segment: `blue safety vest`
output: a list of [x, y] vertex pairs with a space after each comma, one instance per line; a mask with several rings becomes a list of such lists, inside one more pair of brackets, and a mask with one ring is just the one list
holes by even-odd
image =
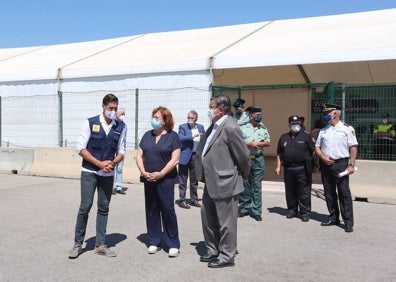
[[[119, 141], [122, 131], [124, 127], [124, 123], [115, 121], [109, 132], [107, 136], [100, 122], [99, 115], [98, 116], [92, 117], [88, 119], [91, 132], [91, 135], [86, 148], [95, 158], [101, 161], [106, 160], [113, 160], [116, 154]], [[83, 159], [81, 166], [89, 170], [96, 171], [100, 170], [100, 168], [87, 161]]]

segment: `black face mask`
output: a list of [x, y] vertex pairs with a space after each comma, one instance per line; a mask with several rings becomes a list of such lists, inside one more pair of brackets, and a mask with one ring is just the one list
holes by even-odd
[[262, 120], [262, 115], [259, 115], [254, 117], [254, 121], [257, 121], [255, 122], [260, 123]]

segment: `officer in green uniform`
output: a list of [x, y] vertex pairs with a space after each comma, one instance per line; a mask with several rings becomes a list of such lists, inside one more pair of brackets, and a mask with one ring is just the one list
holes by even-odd
[[235, 112], [234, 117], [236, 120], [239, 126], [241, 126], [249, 123], [250, 122], [248, 110], [247, 112], [244, 107], [245, 101], [246, 100], [241, 99], [237, 99], [233, 104], [234, 109], [235, 107]]
[[248, 181], [245, 182], [245, 187], [244, 192], [241, 193], [239, 199], [239, 217], [249, 215], [257, 221], [262, 221], [262, 181], [265, 171], [265, 162], [263, 154], [264, 147], [270, 146], [270, 136], [266, 127], [261, 123], [262, 119], [262, 108], [250, 107], [249, 114], [249, 123], [240, 127], [246, 144], [250, 152], [250, 173]]

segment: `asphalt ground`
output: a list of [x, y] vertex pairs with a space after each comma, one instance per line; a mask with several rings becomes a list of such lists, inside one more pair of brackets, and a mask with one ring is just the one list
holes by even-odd
[[[126, 195], [115, 195], [112, 199], [107, 231], [107, 243], [118, 255], [115, 259], [94, 255], [96, 202], [91, 211], [83, 253], [75, 260], [68, 259], [68, 252], [73, 244], [74, 228], [79, 202], [79, 180], [0, 174], [0, 235], [1, 239], [0, 266], [0, 281], [396, 281], [396, 206], [354, 201], [355, 225], [353, 233], [346, 233], [341, 226], [321, 227], [320, 223], [327, 220], [327, 211], [320, 185], [315, 185], [312, 194], [312, 219], [306, 223], [297, 218], [287, 219], [283, 183], [263, 181], [263, 222], [257, 222], [249, 217], [240, 218], [238, 224], [238, 252], [234, 267], [215, 269], [208, 268], [206, 263], [199, 262], [199, 256], [205, 254], [200, 215], [200, 209], [193, 207], [187, 210], [176, 207], [181, 244], [180, 255], [176, 258], [169, 258], [164, 249], [153, 255], [147, 254], [143, 184], [126, 184]], [[177, 199], [178, 191], [176, 186], [175, 193]], [[199, 189], [200, 197], [203, 191]]]

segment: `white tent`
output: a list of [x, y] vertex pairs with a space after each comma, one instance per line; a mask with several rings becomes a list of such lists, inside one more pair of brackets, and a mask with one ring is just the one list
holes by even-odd
[[[0, 49], [0, 97], [38, 96], [43, 95], [51, 96], [51, 107], [57, 107], [57, 93], [134, 90], [132, 89], [179, 89], [187, 87], [205, 89], [203, 93], [208, 94], [210, 85], [215, 84], [252, 84], [245, 79], [253, 76], [240, 74], [255, 73], [257, 69], [266, 70], [266, 75], [258, 77], [271, 78], [271, 83], [290, 83], [323, 82], [331, 81], [368, 83], [377, 82], [396, 82], [396, 9], [349, 14], [274, 21], [201, 29], [144, 34], [104, 40], [57, 45], [4, 49]], [[7, 136], [10, 132], [19, 132], [18, 125], [24, 130], [24, 121], [15, 121], [15, 117], [11, 118], [13, 109], [4, 106], [3, 123], [10, 125], [3, 127], [3, 136]], [[238, 74], [224, 81], [213, 73], [220, 73], [224, 70], [233, 71]], [[208, 95], [200, 100], [194, 101], [194, 107], [202, 111], [207, 108]], [[42, 117], [54, 121], [51, 131], [57, 130], [58, 108], [47, 117]], [[174, 106], [181, 101], [180, 93], [166, 93], [175, 97], [171, 99], [163, 99]], [[26, 107], [17, 111], [33, 113], [32, 103], [27, 102]], [[71, 120], [81, 120], [91, 113], [85, 111]], [[189, 104], [180, 106], [183, 112], [176, 117], [183, 118]], [[63, 135], [75, 135], [74, 131], [63, 128]], [[22, 105], [21, 100], [12, 103]], [[98, 110], [92, 105], [92, 112]], [[261, 80], [258, 84], [269, 83]], [[277, 72], [273, 72], [274, 67], [278, 67]], [[33, 125], [31, 130], [37, 131]]]
[[[58, 45], [8, 49], [0, 49], [0, 84], [18, 83], [30, 81], [60, 80], [65, 81], [98, 78], [98, 80], [110, 80], [114, 77], [118, 80], [128, 77], [147, 75], [154, 77], [161, 75], [192, 72], [193, 74], [209, 72], [213, 69], [239, 68], [290, 65], [308, 65], [328, 63], [388, 61], [396, 59], [396, 22], [396, 9], [383, 10], [351, 14], [286, 20], [201, 29], [145, 34], [114, 39]], [[308, 71], [308, 75], [315, 75], [316, 70]], [[163, 86], [149, 83], [151, 88]], [[139, 84], [131, 87], [145, 87]]]

